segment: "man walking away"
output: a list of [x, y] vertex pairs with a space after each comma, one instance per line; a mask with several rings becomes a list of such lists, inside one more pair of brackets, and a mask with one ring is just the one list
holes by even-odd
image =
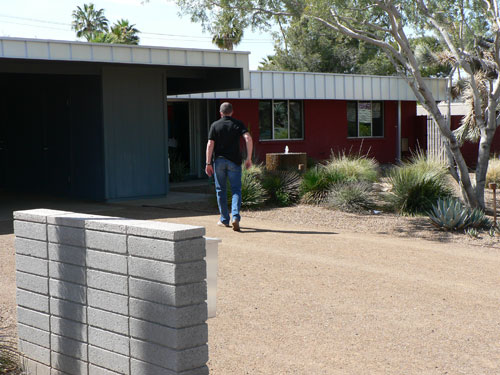
[[[244, 164], [246, 170], [252, 166], [251, 160], [253, 144], [252, 139], [248, 131], [242, 122], [232, 117], [233, 111], [232, 104], [225, 102], [220, 105], [220, 111], [221, 119], [212, 123], [209, 132], [206, 153], [206, 167], [205, 171], [208, 176], [214, 175], [217, 199], [220, 215], [220, 219], [217, 225], [229, 227], [231, 222], [233, 230], [240, 231], [240, 211], [242, 198], [241, 193], [241, 169], [242, 157], [240, 147], [240, 137], [244, 138], [246, 146], [247, 155]], [[232, 195], [231, 215], [233, 220], [230, 220], [228, 209], [226, 188], [228, 178], [231, 187]]]

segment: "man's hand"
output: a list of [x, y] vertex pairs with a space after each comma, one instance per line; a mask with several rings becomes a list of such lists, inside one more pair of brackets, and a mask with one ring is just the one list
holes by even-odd
[[249, 169], [252, 165], [252, 161], [250, 160], [245, 160], [245, 163], [244, 164], [246, 169]]
[[206, 165], [205, 172], [210, 178], [214, 173], [212, 165]]

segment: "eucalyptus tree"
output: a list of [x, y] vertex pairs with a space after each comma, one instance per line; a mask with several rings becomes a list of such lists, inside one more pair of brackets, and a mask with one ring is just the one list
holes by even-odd
[[79, 5], [72, 14], [73, 19], [72, 24], [72, 29], [76, 31], [77, 37], [84, 37], [87, 41], [91, 41], [93, 39], [100, 33], [107, 32], [109, 22], [104, 15], [104, 9], [96, 9], [94, 4], [90, 3], [91, 4], [84, 4], [82, 9]]
[[[348, 37], [359, 40], [377, 47], [384, 52], [398, 74], [405, 78], [418, 100], [436, 121], [450, 156], [449, 161], [450, 172], [460, 184], [464, 198], [469, 205], [484, 207], [484, 196], [485, 180], [492, 140], [500, 122], [496, 114], [500, 99], [500, 13], [498, 0], [280, 0], [177, 0], [178, 4], [185, 13], [190, 15], [192, 20], [208, 27], [214, 23], [223, 11], [231, 11], [243, 27], [270, 29], [277, 20], [288, 24], [304, 19], [317, 23], [327, 29], [334, 30]], [[449, 128], [446, 118], [438, 107], [437, 102], [424, 78], [423, 66], [410, 40], [415, 35], [432, 36], [439, 39], [451, 68], [450, 75], [458, 68], [467, 75], [467, 85], [470, 98], [472, 123], [478, 135], [478, 157], [475, 175], [475, 184], [471, 181], [466, 163], [460, 150], [461, 142]]]

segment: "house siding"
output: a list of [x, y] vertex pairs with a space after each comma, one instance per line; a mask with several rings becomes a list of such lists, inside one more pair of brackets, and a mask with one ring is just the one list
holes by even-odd
[[[289, 147], [290, 152], [305, 152], [310, 157], [317, 160], [329, 159], [331, 153], [352, 152], [366, 154], [382, 163], [394, 163], [397, 159], [398, 101], [384, 101], [384, 136], [380, 138], [347, 138], [347, 100], [304, 100], [304, 140], [260, 140], [259, 127], [259, 100], [230, 99], [234, 109], [234, 116], [246, 124], [254, 140], [256, 158], [261, 162], [265, 161], [266, 153], [284, 152], [285, 146]], [[415, 150], [418, 143], [417, 139], [418, 133], [414, 128], [416, 112], [416, 103], [412, 101], [401, 102], [401, 109], [402, 137], [408, 138], [408, 143], [411, 150]]]

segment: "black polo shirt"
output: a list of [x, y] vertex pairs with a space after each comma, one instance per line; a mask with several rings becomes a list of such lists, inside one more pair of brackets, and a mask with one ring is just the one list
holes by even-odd
[[211, 124], [207, 139], [215, 141], [214, 154], [214, 158], [223, 157], [239, 165], [242, 163], [242, 157], [240, 147], [240, 137], [248, 131], [242, 122], [229, 116], [225, 116]]

